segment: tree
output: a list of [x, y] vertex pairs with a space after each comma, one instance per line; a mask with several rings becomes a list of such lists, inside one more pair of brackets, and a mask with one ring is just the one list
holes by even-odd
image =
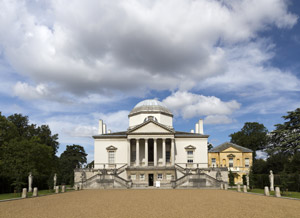
[[229, 173], [228, 178], [229, 176], [229, 186], [234, 186], [234, 175], [230, 169]]
[[266, 146], [268, 141], [267, 135], [268, 131], [266, 127], [262, 124], [255, 122], [246, 122], [241, 130], [230, 135], [231, 138], [231, 142], [236, 144], [250, 149], [253, 150], [253, 158], [255, 159], [256, 155], [256, 151], [259, 150], [265, 149]]
[[209, 151], [213, 148], [213, 145], [212, 144], [208, 142], [207, 144], [208, 148], [208, 152]]
[[268, 174], [267, 162], [265, 160], [261, 159], [257, 159], [253, 164], [252, 169], [253, 173], [256, 174]]
[[73, 145], [75, 144], [71, 145], [66, 145], [66, 150], [62, 153], [59, 160], [60, 164], [60, 172], [61, 182], [66, 184], [70, 184], [72, 185], [74, 181], [74, 170], [77, 166], [79, 167], [83, 165], [87, 161], [86, 157], [87, 155], [83, 147], [79, 145]]
[[277, 124], [275, 130], [271, 132], [270, 137], [270, 142], [267, 149], [268, 154], [271, 155], [279, 153], [283, 153], [289, 156], [292, 156], [299, 152], [300, 152], [300, 108], [298, 108], [294, 111], [292, 111], [288, 112], [288, 115], [282, 117], [287, 121], [283, 123], [285, 124]]
[[34, 138], [30, 140], [24, 139], [20, 140], [15, 138], [8, 143], [2, 146], [2, 151], [5, 155], [1, 156], [2, 167], [1, 165], [2, 171], [1, 175], [7, 178], [13, 182], [12, 184], [16, 189], [20, 191], [21, 187], [27, 183], [27, 178], [30, 171], [35, 178], [34, 182], [37, 184], [47, 178], [50, 172], [52, 164], [52, 148], [39, 143], [39, 141]]

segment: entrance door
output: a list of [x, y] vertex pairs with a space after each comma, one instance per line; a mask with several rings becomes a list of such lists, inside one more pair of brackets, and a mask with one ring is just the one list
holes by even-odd
[[148, 184], [149, 186], [153, 186], [153, 174], [148, 174]]

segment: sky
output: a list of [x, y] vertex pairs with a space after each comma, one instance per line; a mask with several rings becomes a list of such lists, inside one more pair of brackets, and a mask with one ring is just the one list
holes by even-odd
[[275, 130], [273, 125], [284, 122], [281, 116], [300, 107], [300, 1], [278, 0], [122, 0], [72, 0], [0, 0], [0, 112], [6, 116], [17, 113], [28, 116], [31, 123], [49, 125], [53, 134], [59, 134], [60, 147], [57, 155], [64, 151], [66, 145], [78, 144], [83, 146], [88, 154], [88, 162], [93, 160], [93, 135], [97, 134], [98, 120], [102, 118], [112, 132], [126, 130], [128, 126], [128, 114], [137, 103], [146, 99], [156, 99], [163, 102], [174, 114], [173, 124], [175, 129], [181, 131], [191, 131], [199, 119], [204, 119], [204, 133], [210, 135], [209, 142], [216, 146], [230, 139], [229, 135], [240, 130], [246, 122], [258, 122], [264, 124], [269, 131]]

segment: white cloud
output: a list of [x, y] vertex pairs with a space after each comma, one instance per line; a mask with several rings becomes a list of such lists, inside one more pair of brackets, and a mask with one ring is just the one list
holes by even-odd
[[185, 118], [189, 118], [203, 116], [207, 116], [206, 119], [208, 123], [228, 123], [233, 121], [226, 115], [231, 115], [234, 111], [240, 108], [241, 104], [234, 100], [229, 101], [225, 102], [218, 98], [214, 96], [206, 96], [195, 94], [189, 92], [183, 91], [185, 92], [179, 91], [174, 93], [170, 96], [163, 100], [163, 103], [175, 113]]
[[207, 115], [209, 116], [205, 117], [204, 123], [207, 124], [228, 124], [234, 122], [234, 120], [225, 115]]
[[37, 85], [36, 87], [30, 86], [30, 85], [26, 83], [18, 82], [14, 87], [14, 93], [17, 97], [18, 96], [23, 99], [39, 99], [47, 97], [49, 94], [49, 92], [46, 85], [42, 84]]
[[[76, 0], [71, 4], [67, 1], [4, 1], [0, 3], [1, 11], [0, 18], [0, 31], [5, 33], [0, 35], [0, 48], [6, 59], [17, 72], [31, 80], [33, 85], [18, 82], [15, 87], [15, 93], [22, 98], [26, 98], [23, 91], [27, 90], [32, 99], [47, 98], [44, 92], [38, 91], [38, 86], [50, 87], [59, 95], [75, 95], [79, 96], [99, 94], [106, 96], [120, 95], [139, 96], [150, 90], [189, 90], [199, 86], [199, 82], [206, 78], [212, 78], [207, 84], [216, 84], [218, 79], [222, 79], [224, 74], [230, 87], [238, 83], [248, 85], [268, 77], [273, 79], [268, 83], [273, 84], [276, 77], [285, 80], [296, 78], [292, 75], [288, 76], [279, 69], [263, 68], [264, 58], [259, 66], [247, 58], [243, 58], [243, 54], [247, 54], [248, 44], [258, 38], [258, 33], [274, 26], [281, 28], [291, 28], [297, 21], [297, 17], [287, 11], [287, 4], [285, 0], [223, 1], [187, 1], [179, 0], [139, 1], [135, 0], [125, 1], [102, 1], [92, 0], [88, 2]], [[230, 57], [235, 51], [229, 48], [245, 43], [247, 46], [238, 46], [236, 50], [241, 57]], [[257, 47], [257, 53], [263, 56], [267, 54], [264, 49]], [[298, 84], [299, 80], [294, 80], [293, 88]], [[281, 89], [290, 88], [279, 83]], [[263, 87], [270, 85], [266, 82], [262, 82]], [[228, 81], [230, 77], [237, 82]], [[260, 70], [254, 74], [252, 70]], [[249, 71], [244, 71], [247, 65]], [[266, 74], [264, 78], [259, 73]]]

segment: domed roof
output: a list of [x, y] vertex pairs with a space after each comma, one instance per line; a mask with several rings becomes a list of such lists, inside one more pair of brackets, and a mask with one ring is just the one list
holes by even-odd
[[143, 112], [159, 112], [167, 114], [173, 116], [172, 112], [161, 102], [155, 99], [149, 99], [142, 101], [137, 104], [130, 113], [129, 116], [131, 116], [138, 113]]

